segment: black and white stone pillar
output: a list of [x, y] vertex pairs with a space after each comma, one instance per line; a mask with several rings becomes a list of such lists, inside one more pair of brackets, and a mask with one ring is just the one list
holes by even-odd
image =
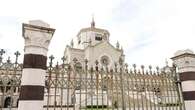
[[25, 41], [24, 54], [23, 69], [21, 81], [21, 89], [19, 99], [19, 105], [18, 110], [43, 110], [44, 92], [46, 69], [47, 57], [48, 47], [55, 31], [55, 29], [50, 28], [48, 24], [42, 21], [38, 20], [32, 20], [34, 21], [29, 21], [29, 24], [23, 24], [23, 36]]
[[174, 64], [176, 64], [178, 71], [178, 72], [182, 87], [182, 92], [185, 105], [186, 110], [194, 110], [195, 108], [195, 54], [190, 50], [184, 50], [182, 51], [178, 51], [176, 52], [174, 57], [172, 59]]

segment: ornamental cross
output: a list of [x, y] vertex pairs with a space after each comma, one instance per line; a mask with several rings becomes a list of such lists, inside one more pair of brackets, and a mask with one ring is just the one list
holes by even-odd
[[54, 57], [52, 54], [49, 58], [50, 60], [50, 66], [52, 66], [53, 61]]
[[4, 49], [1, 49], [0, 54], [1, 57], [5, 52]]
[[17, 51], [13, 54], [16, 56], [16, 60], [15, 63], [17, 63], [18, 59], [18, 58], [20, 55], [19, 51]]
[[20, 54], [19, 51], [17, 51], [14, 53], [16, 56], [17, 58]]

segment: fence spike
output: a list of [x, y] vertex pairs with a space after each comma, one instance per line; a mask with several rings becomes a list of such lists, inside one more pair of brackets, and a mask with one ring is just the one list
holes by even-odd
[[60, 68], [59, 67], [59, 62], [57, 60], [56, 69]]
[[5, 55], [5, 50], [3, 49], [1, 49], [0, 54], [1, 57], [4, 53]]
[[136, 66], [136, 64], [133, 64], [134, 72], [135, 73], [137, 73]]
[[149, 72], [147, 71], [149, 70], [146, 70], [146, 74], [147, 76]]
[[11, 63], [10, 56], [8, 56], [7, 63]]
[[53, 64], [53, 59], [56, 58], [52, 55], [49, 56], [50, 61], [49, 64], [51, 68]]
[[4, 49], [1, 49], [0, 54], [0, 63], [2, 63], [3, 57], [3, 53], [4, 55], [5, 51]]
[[141, 65], [142, 73], [143, 75], [144, 73], [144, 67], [145, 69], [144, 65]]
[[18, 62], [18, 57], [20, 56], [20, 52], [18, 51], [17, 50], [14, 54], [16, 57], [15, 64], [19, 63]]
[[131, 68], [130, 70], [129, 70], [132, 75], [133, 73], [132, 69]]
[[141, 72], [139, 68], [137, 73], [140, 74], [141, 74]]
[[158, 66], [156, 68], [158, 74], [159, 70], [159, 67]]

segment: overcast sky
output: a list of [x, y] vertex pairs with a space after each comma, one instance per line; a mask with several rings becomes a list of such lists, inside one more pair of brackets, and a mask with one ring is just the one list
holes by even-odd
[[126, 61], [130, 64], [135, 63], [141, 65], [141, 64], [164, 65], [166, 57], [168, 60], [178, 50], [188, 48], [195, 51], [195, 0], [0, 0], [0, 48], [6, 49], [7, 55], [13, 54], [15, 50], [23, 51], [24, 41], [22, 37], [22, 23], [34, 19], [40, 19], [50, 24], [52, 28], [57, 29], [50, 44], [48, 55], [52, 54], [59, 59], [63, 54], [66, 45], [70, 43], [71, 39], [76, 36], [77, 32], [82, 28], [91, 26], [90, 25], [92, 13], [95, 17], [96, 27], [107, 29], [111, 34], [110, 39], [112, 44], [115, 45], [118, 40], [123, 47], [126, 57]]

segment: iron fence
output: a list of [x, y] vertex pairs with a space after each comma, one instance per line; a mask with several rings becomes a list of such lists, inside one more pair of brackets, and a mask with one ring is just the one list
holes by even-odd
[[[159, 67], [153, 68], [149, 65], [148, 70], [145, 66], [137, 67], [135, 64], [129, 69], [128, 65], [121, 61], [115, 63], [115, 68], [99, 67], [99, 61], [94, 62], [94, 67], [88, 67], [88, 62], [86, 59], [84, 67], [77, 66], [77, 61], [74, 61], [75, 63], [71, 65], [65, 63], [65, 58], [62, 58], [62, 64], [57, 63], [54, 67], [53, 61], [54, 57], [50, 56], [48, 60], [47, 74], [45, 80], [44, 108], [46, 110], [92, 110], [96, 109], [105, 110], [185, 110], [181, 93], [181, 86], [178, 80], [175, 67], [165, 67], [160, 69]], [[3, 49], [0, 53], [0, 105], [1, 109], [8, 109], [12, 110], [17, 109], [19, 95], [20, 91], [20, 87], [22, 72], [22, 64], [18, 63], [19, 52], [15, 52], [16, 59], [13, 64], [9, 58], [5, 61], [3, 59]]]

